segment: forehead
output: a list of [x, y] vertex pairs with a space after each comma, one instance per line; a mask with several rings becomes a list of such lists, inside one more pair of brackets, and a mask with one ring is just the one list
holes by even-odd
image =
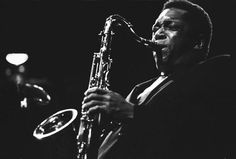
[[184, 15], [188, 12], [186, 10], [175, 8], [168, 8], [164, 10], [163, 10], [159, 16], [156, 20], [156, 22], [159, 21], [168, 20], [166, 19], [171, 20], [181, 21], [180, 20], [182, 21], [185, 19], [183, 19]]

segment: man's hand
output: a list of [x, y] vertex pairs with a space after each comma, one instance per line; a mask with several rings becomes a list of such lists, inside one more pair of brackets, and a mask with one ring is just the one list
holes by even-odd
[[115, 92], [108, 90], [100, 89], [102, 88], [92, 87], [94, 88], [89, 88], [84, 94], [86, 95], [85, 96], [82, 103], [82, 110], [88, 113], [88, 114], [92, 114], [98, 112], [104, 112], [109, 115], [113, 118], [116, 119], [121, 119], [119, 120], [130, 118], [128, 119], [132, 119], [134, 115], [134, 104], [128, 102], [119, 94]]

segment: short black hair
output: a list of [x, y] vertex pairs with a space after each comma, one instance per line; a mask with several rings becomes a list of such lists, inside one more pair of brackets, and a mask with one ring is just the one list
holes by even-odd
[[212, 37], [212, 32], [213, 28], [211, 19], [210, 18], [208, 13], [200, 6], [199, 5], [189, 1], [185, 0], [168, 0], [168, 1], [164, 3], [162, 10], [169, 8], [177, 8], [182, 9], [188, 11], [188, 14], [186, 14], [185, 19], [189, 22], [191, 26], [193, 26], [194, 31], [194, 35], [198, 36], [201, 35], [201, 37], [204, 41], [204, 44], [203, 49], [205, 50], [206, 54], [205, 56], [207, 56], [210, 50], [210, 46]]

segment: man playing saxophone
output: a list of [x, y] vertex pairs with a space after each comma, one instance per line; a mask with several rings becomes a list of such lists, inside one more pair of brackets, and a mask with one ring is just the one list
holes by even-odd
[[231, 67], [231, 57], [228, 55], [213, 57], [209, 55], [212, 36], [212, 22], [207, 12], [200, 6], [191, 2], [182, 0], [169, 0], [163, 6], [163, 8], [152, 27], [152, 40], [158, 47], [153, 52], [154, 59], [158, 72], [157, 77], [137, 85], [134, 88], [126, 98], [122, 97], [119, 93], [109, 90], [93, 87], [88, 89], [83, 100], [82, 110], [89, 114], [102, 112], [109, 116], [112, 120], [118, 122], [117, 126], [112, 127], [104, 139], [98, 150], [98, 159], [196, 159], [223, 159], [234, 155], [233, 150], [235, 143], [233, 127], [235, 113], [233, 101], [233, 96], [235, 96], [235, 89], [232, 85], [234, 81], [229, 68]]

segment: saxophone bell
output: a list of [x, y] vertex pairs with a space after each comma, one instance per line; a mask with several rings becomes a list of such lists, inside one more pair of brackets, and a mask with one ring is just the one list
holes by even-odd
[[33, 132], [33, 136], [39, 140], [40, 140], [53, 135], [59, 132], [65, 128], [73, 122], [76, 118], [78, 113], [77, 110], [73, 109], [66, 109], [57, 112], [46, 119], [37, 126]]

